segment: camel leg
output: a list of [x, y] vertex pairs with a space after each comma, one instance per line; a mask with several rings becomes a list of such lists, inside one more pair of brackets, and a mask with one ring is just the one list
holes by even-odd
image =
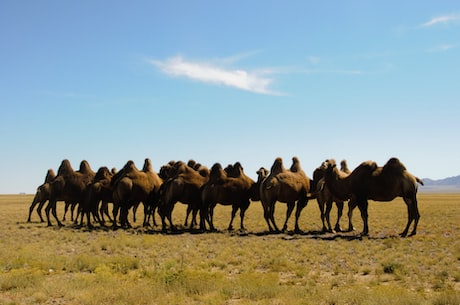
[[330, 214], [332, 207], [333, 201], [330, 199], [329, 199], [326, 204], [326, 208], [325, 215], [328, 228], [327, 229], [328, 232], [333, 232], [332, 227], [330, 221]]
[[29, 209], [29, 213], [28, 217], [27, 222], [31, 222], [31, 215], [35, 207], [38, 203], [39, 202], [34, 200], [30, 206]]
[[[58, 224], [58, 226], [62, 227], [63, 225], [60, 221], [57, 216], [56, 208], [56, 204], [57, 205], [55, 200], [54, 199], [50, 206], [51, 210], [51, 212], [53, 216], [56, 220]], [[51, 224], [49, 220], [49, 217], [48, 219], [48, 225], [51, 226]], [[49, 211], [48, 214], [49, 216]]]
[[317, 201], [320, 212], [320, 215], [323, 227], [322, 228], [323, 233], [325, 230], [326, 232], [325, 217], [325, 211], [324, 213], [325, 206], [325, 202], [323, 197], [320, 193], [317, 197]]
[[66, 219], [66, 215], [69, 209], [70, 205], [70, 203], [65, 202], [65, 205], [63, 219], [61, 220], [65, 221]]
[[214, 209], [216, 206], [216, 204], [212, 204], [209, 208], [209, 216], [208, 218], [211, 232], [212, 231], [216, 231], [216, 230], [213, 223], [213, 219]]
[[420, 215], [418, 209], [417, 201], [415, 196], [411, 196], [413, 197], [405, 197], [404, 200], [406, 204], [408, 213], [408, 221], [406, 226], [404, 230], [400, 235], [402, 236], [400, 237], [406, 237], [410, 227], [410, 226], [413, 220], [414, 222], [414, 228], [410, 235], [412, 235], [411, 236], [416, 234], [416, 229]]
[[120, 207], [119, 208], [119, 204], [114, 202], [112, 214], [113, 216], [113, 229], [116, 229], [117, 227], [117, 219]]
[[357, 201], [356, 198], [351, 198], [348, 205], [348, 218], [349, 224], [347, 232], [355, 231], [355, 229], [352, 223], [353, 210], [355, 209], [357, 205]]
[[248, 208], [250, 204], [249, 199], [247, 202], [243, 204], [240, 208], [240, 228], [243, 232], [245, 230], [244, 223], [244, 219], [245, 213]]
[[158, 204], [155, 204], [152, 208], [151, 215], [153, 224], [156, 228], [157, 224], [155, 216], [155, 212], [158, 206]]
[[162, 224], [162, 231], [165, 232], [166, 232], [166, 208], [164, 203], [162, 203], [159, 207], [159, 212]]
[[413, 218], [412, 203], [411, 205], [410, 199], [404, 198], [407, 208], [407, 223], [405, 228], [403, 232], [401, 233], [400, 234], [401, 237], [406, 237], [410, 226], [412, 222]]
[[362, 198], [358, 200], [358, 207], [360, 211], [363, 222], [363, 230], [361, 234], [361, 235], [366, 236], [367, 236], [369, 231], [368, 226], [368, 201], [366, 198]]
[[418, 207], [418, 203], [417, 201], [416, 194], [414, 194], [413, 199], [413, 208], [414, 226], [412, 232], [411, 231], [410, 236], [416, 235], [417, 226], [420, 218], [420, 215]]
[[286, 231], [287, 229], [287, 224], [290, 217], [295, 206], [295, 202], [288, 202], [287, 205], [286, 218], [283, 227], [282, 231]]
[[172, 218], [172, 214], [173, 208], [175, 204], [174, 204], [168, 209], [167, 214], [167, 218], [170, 224], [170, 226], [171, 230], [176, 231], [177, 231], [177, 229], [175, 225], [173, 223]]
[[264, 218], [267, 224], [268, 228], [270, 232], [273, 232], [274, 230], [271, 225], [270, 220], [270, 210], [268, 206], [268, 204], [262, 202], [262, 205], [264, 213]]
[[297, 202], [297, 204], [295, 218], [295, 232], [298, 233], [302, 233], [299, 226], [298, 221], [300, 217], [300, 215], [304, 207], [307, 206], [308, 202], [308, 200], [306, 199], [302, 199]]
[[190, 215], [190, 214], [192, 211], [192, 205], [190, 204], [188, 204], [186, 212], [186, 216], [184, 224], [184, 227], [187, 227], [188, 225], [188, 219]]
[[50, 220], [50, 214], [49, 216], [51, 208], [51, 204], [48, 200], [48, 203], [45, 209], [45, 213], [47, 218], [48, 225], [47, 223], [48, 226], [52, 226], [52, 224]]
[[40, 222], [43, 222], [41, 223], [45, 222], [42, 216], [42, 209], [45, 203], [45, 201], [41, 201], [38, 206], [37, 208], [37, 212], [40, 218]]
[[71, 221], [75, 221], [73, 220], [77, 221], [78, 215], [79, 213], [79, 209], [77, 209], [77, 214], [75, 218], [74, 216], [74, 212], [77, 205], [77, 203], [72, 203], [71, 206]]
[[281, 232], [276, 224], [275, 217], [274, 218], [275, 210], [275, 201], [271, 203], [270, 202], [269, 211], [269, 221], [270, 219], [272, 226], [273, 224], [274, 230], [277, 232]]
[[342, 201], [336, 201], [337, 211], [337, 220], [334, 229], [337, 232], [341, 232], [342, 230], [340, 226], [340, 220], [342, 216], [343, 212], [344, 202]]
[[192, 213], [192, 219], [190, 225], [190, 229], [191, 229], [195, 226], [197, 225], [197, 221], [196, 218], [199, 210], [197, 208], [193, 208]]
[[143, 227], [148, 227], [150, 225], [149, 220], [149, 216], [151, 212], [151, 210], [152, 204], [149, 202], [145, 202], [144, 204], [143, 202], [144, 208], [144, 216]]
[[233, 225], [234, 217], [235, 217], [237, 212], [239, 208], [236, 204], [232, 204], [232, 207], [231, 218], [230, 222], [228, 226], [228, 230], [231, 231], [233, 230]]

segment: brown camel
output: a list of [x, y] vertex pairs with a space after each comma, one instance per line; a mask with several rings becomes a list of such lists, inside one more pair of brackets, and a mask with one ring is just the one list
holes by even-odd
[[55, 172], [51, 169], [48, 169], [45, 179], [44, 183], [38, 187], [36, 193], [32, 202], [29, 209], [29, 213], [27, 222], [31, 222], [31, 215], [36, 205], [38, 204], [37, 211], [38, 214], [41, 222], [44, 222], [41, 212], [42, 209], [44, 204], [49, 200], [50, 194], [50, 181], [52, 181], [56, 176]]
[[157, 206], [159, 197], [159, 191], [163, 181], [153, 169], [150, 159], [146, 158], [143, 169], [139, 171], [132, 161], [128, 161], [124, 168], [112, 178], [113, 184], [113, 198], [114, 202], [113, 217], [113, 228], [117, 227], [116, 221], [119, 210], [120, 210], [120, 222], [122, 227], [130, 227], [128, 220], [128, 212], [130, 207], [137, 202], [143, 202], [144, 206], [144, 227], [149, 225], [149, 217], [154, 211]]
[[[319, 207], [321, 215], [322, 225], [323, 225], [322, 230], [324, 232], [341, 232], [342, 230], [340, 226], [340, 220], [343, 213], [344, 201], [339, 199], [332, 194], [325, 184], [325, 180], [324, 177], [327, 169], [328, 159], [317, 168], [315, 170], [313, 174], [313, 180], [315, 181], [317, 193], [317, 200]], [[337, 220], [333, 230], [330, 221], [330, 213], [332, 206], [335, 201], [337, 208]], [[346, 160], [342, 160], [340, 172], [347, 174], [351, 173], [348, 168]]]
[[87, 217], [87, 226], [92, 227], [90, 217], [90, 213], [96, 221], [101, 225], [105, 224], [104, 214], [108, 217], [111, 222], [112, 220], [108, 212], [108, 203], [113, 203], [113, 193], [111, 185], [111, 181], [114, 174], [114, 170], [110, 171], [106, 166], [99, 168], [92, 183], [88, 185], [85, 196], [85, 200], [80, 205], [80, 212], [81, 214], [80, 225], [83, 226], [83, 218], [85, 214]]
[[285, 169], [281, 158], [276, 158], [271, 168], [270, 173], [266, 179], [262, 183], [260, 187], [260, 196], [264, 211], [264, 217], [268, 225], [269, 231], [280, 231], [277, 226], [274, 218], [275, 204], [277, 201], [282, 202], [287, 204], [286, 219], [283, 226], [283, 231], [287, 230], [287, 223], [297, 202], [295, 226], [295, 231], [300, 232], [298, 221], [302, 209], [307, 205], [310, 188], [310, 180], [301, 168], [300, 163], [297, 157], [292, 157], [293, 163], [290, 170]]
[[201, 189], [205, 183], [209, 180], [209, 175], [206, 175], [203, 167], [190, 160], [187, 165], [184, 162], [178, 161], [173, 166], [170, 172], [171, 177], [163, 183], [160, 193], [160, 199], [159, 210], [162, 221], [162, 230], [166, 232], [166, 225], [165, 218], [167, 218], [172, 230], [176, 230], [176, 228], [173, 224], [172, 219], [172, 213], [174, 206], [178, 201], [188, 206], [184, 226], [188, 226], [188, 217], [192, 211], [192, 220], [190, 223], [190, 229], [196, 224], [196, 217], [201, 205]]
[[47, 216], [48, 226], [52, 225], [49, 215], [50, 209], [59, 226], [63, 225], [57, 217], [56, 208], [56, 201], [64, 201], [72, 203], [78, 203], [83, 202], [85, 190], [88, 184], [91, 183], [94, 178], [95, 174], [91, 169], [87, 161], [83, 160], [80, 164], [80, 171], [74, 171], [68, 159], [62, 160], [62, 162], [58, 170], [58, 174], [50, 183], [50, 198], [47, 206], [45, 210]]
[[362, 235], [368, 235], [368, 200], [381, 201], [390, 201], [397, 197], [402, 197], [407, 206], [408, 216], [407, 224], [404, 230], [400, 235], [405, 238], [413, 221], [415, 226], [410, 234], [415, 236], [420, 215], [416, 196], [418, 188], [418, 183], [423, 184], [422, 180], [408, 172], [405, 166], [396, 158], [392, 158], [382, 167], [378, 167], [376, 163], [371, 161], [367, 161], [362, 163], [354, 170], [349, 174], [341, 174], [337, 168], [335, 162], [331, 161], [328, 164], [325, 176], [326, 185], [334, 196], [343, 200], [350, 199], [348, 217], [349, 215], [349, 230], [353, 230], [352, 219], [352, 214], [353, 210], [357, 205], [360, 210], [364, 225]]
[[240, 210], [240, 229], [245, 231], [244, 222], [244, 216], [247, 209], [249, 207], [253, 189], [254, 181], [244, 173], [243, 168], [239, 162], [236, 162], [233, 166], [232, 172], [235, 177], [229, 177], [225, 171], [222, 168], [221, 164], [217, 163], [211, 168], [210, 177], [207, 183], [203, 186], [201, 195], [202, 201], [202, 206], [200, 210], [200, 225], [201, 229], [205, 230], [205, 219], [208, 223], [211, 231], [215, 230], [213, 222], [213, 217], [214, 209], [218, 203], [225, 205], [232, 205], [231, 219], [227, 230], [233, 230], [233, 220], [238, 210]]

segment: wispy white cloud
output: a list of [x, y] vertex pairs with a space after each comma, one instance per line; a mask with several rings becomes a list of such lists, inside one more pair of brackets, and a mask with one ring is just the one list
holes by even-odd
[[[229, 69], [216, 64], [220, 60], [212, 60], [207, 62], [193, 61], [185, 59], [181, 56], [175, 56], [162, 61], [158, 60], [147, 60], [165, 74], [175, 77], [182, 77], [206, 83], [222, 85], [252, 92], [261, 94], [274, 95], [282, 95], [282, 93], [274, 91], [270, 87], [274, 80], [268, 76], [274, 73], [272, 70], [265, 70], [251, 71], [240, 69]], [[221, 62], [235, 62], [244, 55], [227, 58]]]
[[457, 45], [449, 44], [441, 44], [443, 45], [438, 45], [434, 47], [428, 49], [425, 51], [429, 53], [433, 53], [444, 52], [453, 49], [457, 47]]
[[446, 24], [459, 23], [460, 25], [460, 14], [455, 14], [446, 15], [435, 17], [426, 22], [422, 24], [421, 23], [421, 27], [430, 27], [441, 24]]

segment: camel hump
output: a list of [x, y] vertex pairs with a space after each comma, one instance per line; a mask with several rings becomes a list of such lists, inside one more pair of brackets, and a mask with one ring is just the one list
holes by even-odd
[[47, 183], [53, 180], [56, 176], [56, 175], [53, 169], [48, 169], [45, 179], [45, 182], [43, 183]]
[[94, 174], [94, 173], [89, 164], [86, 160], [82, 160], [80, 164], [80, 167], [78, 171], [79, 172], [83, 174]]
[[348, 174], [351, 173], [350, 168], [349, 170], [347, 162], [345, 159], [341, 161], [340, 164], [341, 166], [340, 171], [341, 171]]
[[148, 158], [146, 158], [144, 162], [143, 170], [141, 171], [148, 172], [153, 172], [153, 166], [151, 160]]
[[67, 159], [63, 159], [65, 160], [62, 160], [61, 164], [58, 169], [58, 175], [65, 175], [73, 172], [73, 169], [71, 165], [69, 160]]
[[292, 159], [292, 164], [290, 168], [290, 171], [293, 172], [298, 172], [302, 171], [298, 157], [295, 157], [295, 155]]
[[398, 158], [393, 157], [392, 159], [391, 157], [383, 167], [383, 171], [388, 170], [397, 171], [399, 172], [406, 171], [406, 168]]
[[223, 166], [219, 163], [215, 163], [211, 168], [209, 179], [209, 181], [217, 182], [218, 181], [226, 178], [226, 174], [222, 167]]
[[285, 169], [283, 165], [283, 162], [281, 157], [277, 157], [274, 162], [270, 170], [270, 174], [272, 175], [276, 175], [277, 174], [285, 171]]

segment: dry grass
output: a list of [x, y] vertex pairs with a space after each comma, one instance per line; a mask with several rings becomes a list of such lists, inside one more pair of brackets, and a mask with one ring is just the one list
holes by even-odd
[[[26, 222], [31, 196], [0, 196], [2, 230], [0, 234], [0, 304], [421, 304], [460, 304], [460, 194], [421, 194], [418, 201], [422, 215], [417, 236], [403, 239], [396, 236], [404, 227], [406, 220], [406, 207], [400, 199], [390, 203], [370, 203], [369, 211], [370, 237], [360, 238], [355, 233], [319, 234], [321, 226], [317, 204], [313, 202], [303, 211], [300, 223], [302, 229], [308, 231], [305, 235], [283, 234], [267, 236], [260, 203], [252, 203], [247, 213], [246, 224], [250, 234], [241, 234], [237, 232], [160, 234], [158, 229], [147, 231], [140, 228], [140, 216], [133, 230], [95, 230], [77, 229], [67, 220], [65, 228], [49, 227], [37, 221], [39, 216], [33, 214], [33, 223]], [[216, 206], [215, 223], [218, 229], [227, 228], [230, 212], [228, 207]], [[184, 216], [184, 206], [178, 203], [174, 212], [175, 223], [182, 223]], [[277, 220], [281, 224], [284, 217], [285, 205], [277, 204]], [[355, 211], [355, 227], [361, 231], [362, 225], [358, 211]], [[59, 204], [61, 218], [63, 204]], [[346, 227], [346, 216], [341, 226]], [[294, 228], [292, 220], [288, 228]]]

